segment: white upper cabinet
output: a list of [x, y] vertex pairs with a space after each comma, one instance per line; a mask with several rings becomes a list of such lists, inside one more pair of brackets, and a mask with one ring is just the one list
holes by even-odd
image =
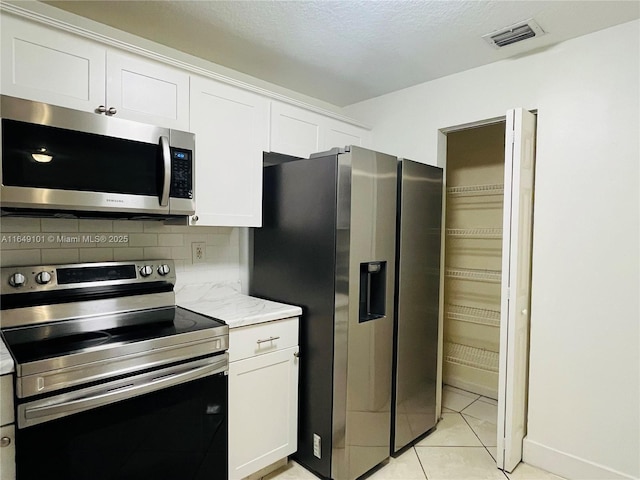
[[271, 114], [271, 136], [270, 151], [305, 158], [314, 153], [328, 150], [334, 147], [344, 147], [348, 145], [354, 145], [368, 147], [370, 143], [370, 131], [305, 109], [273, 100]]
[[270, 151], [300, 157], [307, 157], [312, 153], [320, 151], [323, 144], [322, 134], [324, 129], [322, 128], [325, 118], [319, 114], [277, 101], [273, 101], [271, 109], [271, 128]]
[[343, 122], [329, 118], [327, 120], [326, 133], [324, 136], [324, 145], [323, 150], [328, 150], [334, 147], [343, 147], [349, 145], [354, 145], [362, 147], [370, 147], [371, 141], [371, 131]]
[[184, 130], [189, 130], [189, 76], [186, 72], [140, 57], [109, 49], [99, 43], [71, 34], [7, 15], [2, 15], [2, 59], [1, 90], [3, 94], [95, 113], [102, 107], [118, 117], [156, 125]]
[[262, 154], [268, 147], [269, 117], [269, 100], [257, 94], [211, 80], [193, 76], [191, 80], [191, 130], [196, 134], [196, 212], [191, 221], [192, 225], [241, 226], [262, 226]]
[[189, 131], [189, 76], [186, 72], [136, 56], [124, 53], [107, 50], [106, 63], [107, 80], [106, 85], [106, 108], [114, 108], [118, 117], [170, 128]]
[[269, 151], [305, 158], [313, 153], [348, 145], [369, 146], [371, 131], [321, 113], [272, 98], [269, 94], [191, 74], [193, 70], [186, 64], [184, 70], [163, 62], [149, 59], [143, 51], [131, 45], [131, 54], [124, 48], [112, 48], [108, 38], [104, 43], [84, 36], [81, 30], [71, 33], [56, 26], [43, 24], [15, 15], [2, 13], [1, 19], [1, 55], [0, 90], [2, 94], [105, 115], [196, 133], [195, 176], [196, 213], [191, 219], [191, 225], [258, 227], [262, 225], [262, 153]]
[[1, 31], [1, 88], [2, 94], [48, 103], [85, 111], [92, 111], [105, 102], [105, 47], [97, 43], [63, 32], [52, 29], [7, 15], [2, 15]]

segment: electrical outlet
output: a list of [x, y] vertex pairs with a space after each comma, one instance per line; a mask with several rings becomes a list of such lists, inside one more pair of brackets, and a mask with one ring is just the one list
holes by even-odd
[[204, 263], [206, 260], [206, 244], [203, 242], [192, 242], [192, 263], [196, 264], [197, 263]]
[[321, 438], [318, 434], [313, 434], [313, 453], [317, 458], [321, 458]]

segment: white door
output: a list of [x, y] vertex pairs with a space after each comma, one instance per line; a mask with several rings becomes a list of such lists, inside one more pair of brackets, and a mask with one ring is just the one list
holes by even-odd
[[506, 125], [505, 160], [502, 291], [500, 334], [497, 465], [501, 469], [511, 472], [521, 460], [523, 439], [526, 432], [526, 417], [530, 290], [531, 276], [531, 254], [535, 145], [535, 116], [526, 110], [517, 109], [507, 112]]

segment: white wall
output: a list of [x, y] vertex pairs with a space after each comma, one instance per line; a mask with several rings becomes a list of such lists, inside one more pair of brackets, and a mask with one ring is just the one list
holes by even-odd
[[640, 22], [634, 21], [560, 44], [535, 53], [457, 74], [347, 107], [346, 113], [373, 125], [373, 148], [432, 164], [438, 163], [438, 130], [503, 115], [512, 106], [538, 110], [538, 132], [533, 257], [528, 434], [525, 443], [525, 461], [570, 478], [636, 478], [640, 476], [640, 364], [639, 349], [640, 235], [639, 162]]

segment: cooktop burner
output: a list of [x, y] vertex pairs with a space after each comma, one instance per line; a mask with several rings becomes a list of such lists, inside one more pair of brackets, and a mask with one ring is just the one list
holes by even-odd
[[44, 325], [27, 329], [13, 329], [4, 331], [5, 340], [16, 360], [20, 364], [57, 357], [150, 340], [193, 332], [226, 325], [223, 321], [202, 315], [177, 306], [173, 308], [157, 310], [157, 320], [138, 324], [132, 323], [103, 330], [64, 334], [56, 334], [55, 326]]

